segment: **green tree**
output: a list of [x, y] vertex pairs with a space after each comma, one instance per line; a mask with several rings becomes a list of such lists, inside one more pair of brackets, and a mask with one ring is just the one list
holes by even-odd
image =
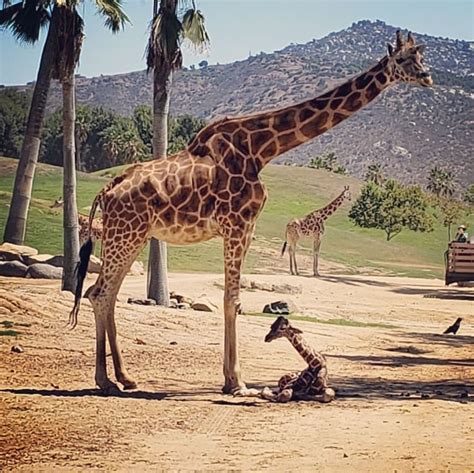
[[[56, 0], [54, 8], [58, 16], [56, 31], [56, 53], [53, 66], [52, 77], [60, 81], [62, 86], [63, 96], [62, 120], [63, 124], [63, 193], [64, 209], [63, 213], [64, 245], [63, 280], [62, 289], [72, 291], [76, 289], [75, 271], [79, 258], [79, 234], [76, 195], [76, 160], [75, 139], [76, 135], [75, 124], [76, 117], [75, 102], [75, 82], [74, 73], [80, 57], [84, 35], [84, 23], [77, 10], [81, 0]], [[118, 32], [128, 19], [121, 7], [121, 0], [95, 0], [98, 11], [105, 19], [105, 25], [113, 32]]]
[[464, 202], [465, 202], [470, 205], [474, 205], [474, 184], [472, 184], [467, 187], [467, 188], [464, 195]]
[[431, 169], [428, 176], [428, 180], [427, 189], [437, 197], [451, 197], [454, 193], [455, 189], [454, 174], [450, 171], [446, 171], [436, 166]]
[[40, 147], [40, 136], [45, 113], [47, 98], [51, 81], [52, 68], [56, 52], [56, 32], [55, 25], [57, 20], [56, 7], [51, 13], [50, 9], [51, 1], [41, 0], [20, 0], [14, 3], [8, 0], [3, 0], [3, 8], [0, 12], [0, 27], [10, 30], [18, 41], [32, 44], [37, 42], [42, 28], [50, 24], [44, 45], [39, 66], [26, 125], [25, 134], [21, 148], [14, 184], [10, 206], [4, 233], [4, 240], [16, 244], [23, 244], [25, 236], [28, 211], [30, 202], [34, 176]]
[[338, 174], [346, 174], [347, 172], [346, 168], [342, 165], [338, 163], [338, 159], [333, 151], [328, 153], [312, 158], [308, 164], [308, 168], [309, 167], [316, 169], [322, 169]]
[[379, 186], [382, 185], [385, 179], [382, 168], [381, 164], [377, 163], [372, 164], [368, 165], [364, 180], [367, 182], [372, 182]]
[[356, 200], [349, 213], [349, 217], [355, 224], [364, 228], [376, 228], [385, 231], [387, 242], [397, 235], [405, 228], [415, 231], [425, 232], [433, 230], [433, 219], [428, 211], [428, 200], [419, 186], [405, 186], [394, 180], [387, 180], [383, 186], [379, 186], [372, 182], [365, 184], [361, 191], [360, 197]]
[[[204, 26], [204, 17], [196, 8], [193, 0], [191, 7], [186, 9], [188, 2], [175, 0], [154, 0], [153, 19], [147, 50], [147, 62], [148, 70], [153, 70], [154, 75], [153, 86], [153, 136], [152, 145], [154, 159], [165, 159], [168, 148], [168, 120], [170, 96], [173, 76], [174, 71], [182, 67], [182, 57], [181, 46], [183, 42], [187, 40], [196, 48], [205, 48], [209, 42], [209, 38]], [[152, 239], [150, 245], [150, 250], [148, 270], [148, 297], [163, 305], [169, 305], [169, 294], [167, 280], [167, 260], [165, 243]], [[179, 15], [184, 10], [183, 16]]]
[[439, 198], [438, 205], [441, 211], [442, 221], [443, 225], [447, 228], [448, 234], [448, 241], [451, 241], [451, 226], [457, 222], [459, 222], [463, 215], [465, 214], [466, 210], [463, 205], [459, 202], [453, 199], [447, 198]]
[[18, 158], [21, 150], [21, 145], [25, 131], [27, 115], [31, 97], [25, 92], [20, 92], [9, 88], [0, 91], [0, 154], [6, 156]]

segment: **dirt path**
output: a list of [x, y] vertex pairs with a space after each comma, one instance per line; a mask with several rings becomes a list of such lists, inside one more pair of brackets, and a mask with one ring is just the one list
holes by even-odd
[[[259, 400], [234, 398], [220, 394], [222, 353], [223, 315], [126, 305], [128, 295], [141, 296], [145, 278], [128, 278], [120, 295], [117, 312], [119, 329], [126, 365], [139, 382], [139, 390], [105, 398], [93, 386], [94, 352], [94, 323], [89, 303], [84, 301], [77, 329], [71, 332], [64, 329], [72, 298], [60, 292], [58, 283], [0, 279], [0, 321], [31, 323], [30, 327], [12, 326], [21, 333], [19, 338], [0, 336], [0, 471], [80, 471], [91, 468], [117, 471], [223, 469], [250, 471], [384, 471], [431, 470], [471, 471], [474, 464], [474, 365], [474, 289], [445, 288], [440, 281], [400, 278], [349, 276], [341, 275], [317, 279], [301, 277], [252, 275], [247, 278], [263, 283], [285, 283], [300, 286], [302, 293], [290, 296], [257, 290], [243, 290], [242, 300], [246, 312], [259, 312], [265, 303], [282, 298], [293, 300], [302, 314], [322, 323], [299, 320], [295, 322], [312, 344], [327, 355], [331, 382], [337, 390], [337, 400], [329, 405], [302, 402], [278, 405]], [[283, 373], [304, 367], [302, 362], [285, 339], [265, 344], [262, 339], [273, 319], [248, 315], [239, 316], [242, 367], [246, 381], [252, 386], [273, 386]], [[222, 275], [171, 275], [171, 287], [193, 297], [204, 294], [221, 306]], [[438, 335], [458, 316], [466, 317], [456, 337]], [[21, 344], [25, 353], [10, 353], [13, 344]]]

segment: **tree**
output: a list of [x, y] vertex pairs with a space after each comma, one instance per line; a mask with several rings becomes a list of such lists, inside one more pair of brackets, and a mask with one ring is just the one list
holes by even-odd
[[352, 207], [349, 213], [349, 218], [357, 225], [364, 228], [375, 228], [384, 230], [388, 242], [397, 235], [405, 228], [415, 231], [425, 232], [432, 231], [433, 220], [428, 211], [428, 200], [419, 186], [405, 186], [394, 180], [387, 180], [383, 186], [379, 186], [372, 182], [368, 182], [361, 190], [361, 194]]
[[[179, 14], [180, 6], [186, 6], [187, 2], [175, 0], [160, 0], [158, 9], [158, 0], [154, 0], [153, 20], [147, 50], [147, 62], [148, 70], [153, 70], [154, 74], [153, 87], [153, 155], [155, 159], [165, 159], [169, 142], [167, 133], [170, 96], [173, 76], [173, 72], [182, 67], [182, 58], [181, 45], [186, 39], [196, 48], [205, 48], [209, 42], [209, 38], [204, 26], [204, 18], [192, 1], [192, 7], [187, 9], [181, 18]], [[148, 268], [148, 297], [155, 300], [162, 305], [169, 306], [169, 294], [167, 280], [167, 254], [166, 245], [162, 242], [152, 239], [150, 243], [150, 250]]]
[[448, 233], [448, 241], [451, 241], [451, 227], [453, 223], [459, 222], [466, 210], [461, 203], [453, 199], [447, 198], [439, 198], [438, 205], [441, 211], [442, 215], [442, 222], [445, 227], [447, 227]]
[[51, 2], [43, 0], [20, 0], [13, 5], [9, 0], [3, 0], [3, 8], [0, 12], [0, 26], [11, 30], [13, 34], [20, 42], [33, 43], [37, 42], [42, 28], [50, 23], [45, 43], [43, 49], [32, 98], [15, 178], [11, 201], [4, 234], [4, 240], [16, 244], [23, 244], [25, 236], [27, 218], [35, 170], [39, 152], [41, 131], [44, 118], [47, 98], [51, 81], [52, 66], [54, 62], [56, 33], [55, 25], [57, 17], [55, 7], [51, 15], [49, 8]]
[[346, 174], [346, 169], [343, 165], [339, 164], [336, 156], [334, 152], [330, 152], [311, 159], [309, 163], [308, 162], [308, 167], [318, 169], [322, 169], [338, 174]]
[[[76, 188], [75, 115], [75, 90], [74, 71], [79, 61], [84, 35], [84, 22], [76, 10], [80, 0], [57, 0], [54, 9], [57, 15], [56, 34], [56, 54], [53, 66], [52, 77], [60, 81], [62, 86], [63, 96], [63, 196], [64, 207], [63, 216], [64, 240], [63, 280], [62, 289], [74, 292], [76, 288], [75, 270], [79, 259], [79, 238], [78, 217], [76, 197]], [[99, 11], [105, 18], [105, 23], [113, 32], [117, 32], [124, 24], [127, 19], [121, 8], [120, 0], [96, 0], [96, 5]]]
[[467, 188], [464, 195], [464, 202], [465, 202], [470, 205], [474, 205], [474, 184], [472, 184], [467, 187]]
[[382, 185], [385, 179], [383, 173], [382, 167], [380, 163], [376, 163], [374, 164], [370, 164], [367, 168], [367, 172], [366, 172], [364, 180], [367, 182], [372, 182], [379, 186]]
[[451, 197], [454, 193], [455, 189], [454, 176], [451, 171], [446, 171], [436, 166], [429, 171], [427, 189], [437, 197]]
[[18, 158], [21, 150], [21, 144], [25, 131], [26, 120], [31, 97], [26, 92], [22, 92], [12, 89], [5, 89], [0, 92], [0, 155]]

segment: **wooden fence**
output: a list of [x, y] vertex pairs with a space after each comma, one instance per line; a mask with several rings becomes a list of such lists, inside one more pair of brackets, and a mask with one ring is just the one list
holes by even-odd
[[469, 281], [474, 281], [474, 243], [453, 243], [455, 242], [449, 244], [446, 254], [446, 259], [445, 263], [446, 267], [445, 280], [446, 285], [456, 282]]

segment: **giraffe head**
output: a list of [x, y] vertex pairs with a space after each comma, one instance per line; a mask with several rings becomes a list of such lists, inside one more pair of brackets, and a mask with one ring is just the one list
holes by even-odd
[[343, 199], [350, 201], [351, 201], [352, 197], [349, 186], [345, 185], [342, 194]]
[[406, 41], [403, 37], [402, 33], [398, 30], [396, 34], [396, 45], [394, 48], [389, 42], [388, 46], [388, 69], [392, 71], [395, 82], [404, 82], [416, 84], [426, 87], [430, 87], [434, 84], [427, 67], [424, 64], [424, 59], [423, 54], [425, 47], [424, 43], [416, 45], [413, 35], [409, 32]]
[[296, 328], [291, 326], [289, 320], [282, 316], [279, 316], [271, 326], [270, 330], [265, 337], [265, 342], [270, 342], [276, 339], [283, 337], [287, 337], [291, 334], [298, 333], [303, 333], [302, 331]]

